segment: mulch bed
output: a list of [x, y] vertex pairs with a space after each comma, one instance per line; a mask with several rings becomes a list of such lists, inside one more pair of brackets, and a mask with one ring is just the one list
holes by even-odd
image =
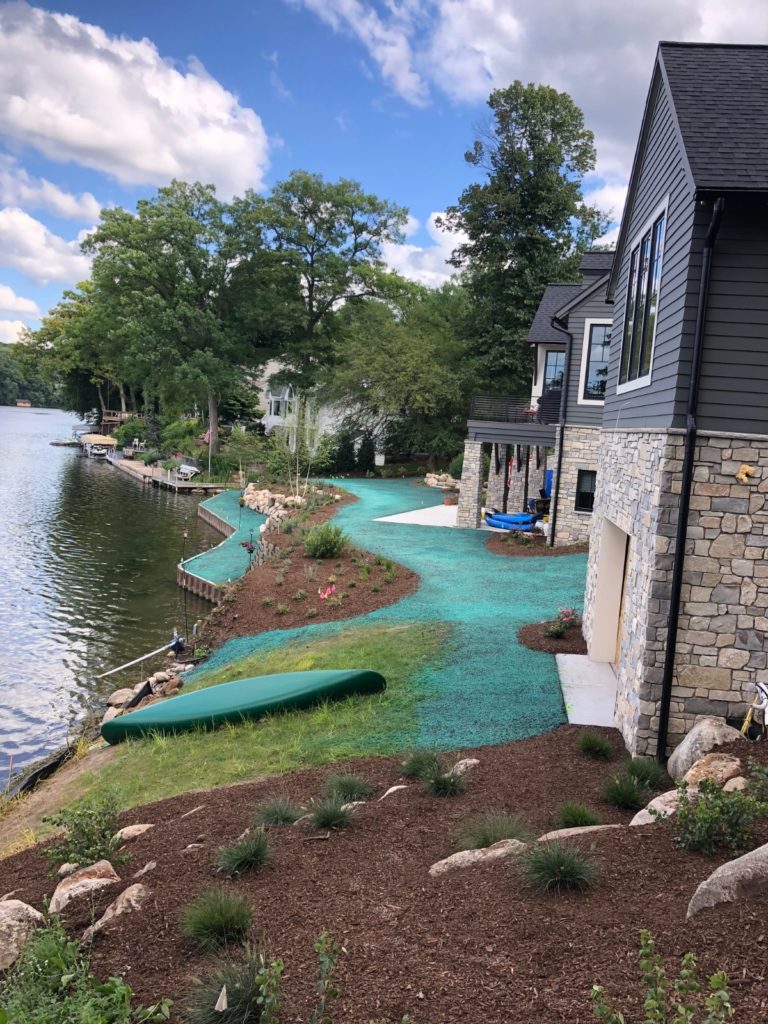
[[[370, 573], [367, 579], [360, 579], [361, 566], [351, 561], [366, 554], [352, 548], [337, 559], [315, 560], [305, 556], [300, 542], [292, 533], [268, 534], [269, 541], [285, 553], [285, 559], [275, 559], [264, 565], [253, 567], [233, 590], [234, 599], [218, 605], [202, 629], [199, 642], [215, 647], [234, 637], [254, 635], [267, 631], [352, 618], [394, 603], [416, 590], [419, 582], [418, 574], [393, 562], [394, 579], [388, 578], [386, 565], [377, 565], [372, 555], [367, 557]], [[346, 495], [341, 502], [322, 506], [310, 515], [308, 522], [312, 525], [327, 521], [344, 505], [357, 500], [353, 495]], [[328, 587], [328, 576], [336, 576], [336, 595], [347, 594], [339, 603], [320, 599], [318, 589]], [[305, 592], [305, 598], [293, 599], [300, 590]], [[308, 617], [306, 611], [315, 608], [316, 615]], [[264, 598], [271, 599], [271, 605], [263, 606]], [[278, 611], [279, 604], [288, 610]]]
[[542, 534], [533, 533], [525, 535], [531, 538], [531, 542], [527, 543], [514, 539], [517, 535], [509, 531], [505, 533], [492, 533], [486, 542], [487, 549], [495, 554], [504, 555], [510, 557], [528, 557], [532, 556], [549, 557], [586, 553], [590, 549], [588, 544], [582, 544], [559, 547], [550, 547], [546, 537]]
[[555, 654], [563, 653], [568, 654], [587, 654], [587, 646], [580, 629], [576, 627], [569, 628], [562, 637], [548, 637], [545, 631], [556, 623], [550, 621], [525, 625], [517, 633], [520, 643], [529, 648], [538, 651]]
[[[317, 961], [311, 945], [324, 928], [345, 948], [336, 979], [340, 995], [329, 1016], [336, 1022], [399, 1021], [406, 1013], [415, 1024], [586, 1024], [593, 1020], [588, 991], [598, 981], [630, 1022], [642, 1020], [642, 991], [637, 964], [638, 932], [647, 927], [673, 973], [686, 950], [697, 954], [702, 980], [719, 968], [728, 971], [738, 1024], [762, 1024], [768, 1015], [766, 974], [768, 895], [702, 912], [686, 924], [685, 911], [696, 886], [728, 857], [704, 858], [674, 850], [670, 825], [660, 824], [592, 834], [587, 841], [600, 865], [595, 887], [582, 894], [538, 896], [526, 886], [513, 860], [429, 877], [428, 866], [452, 851], [452, 835], [461, 822], [485, 808], [504, 806], [524, 814], [539, 833], [550, 827], [554, 808], [567, 799], [587, 803], [608, 822], [627, 822], [631, 816], [602, 802], [601, 788], [623, 753], [617, 732], [606, 730], [616, 750], [613, 764], [590, 761], [576, 751], [577, 727], [563, 727], [552, 733], [508, 745], [460, 752], [480, 757], [463, 795], [452, 799], [428, 797], [415, 783], [380, 803], [374, 798], [356, 811], [351, 828], [318, 840], [306, 825], [270, 829], [275, 856], [269, 868], [228, 881], [214, 872], [215, 851], [241, 834], [259, 800], [278, 793], [300, 802], [319, 795], [329, 768], [166, 800], [126, 814], [122, 823], [153, 822], [156, 827], [130, 844], [131, 861], [119, 869], [124, 880], [154, 858], [159, 866], [141, 879], [153, 893], [141, 912], [125, 916], [96, 939], [92, 963], [98, 974], [123, 973], [144, 1005], [167, 995], [177, 1001], [172, 1018], [178, 1021], [193, 976], [204, 974], [213, 961], [182, 940], [178, 923], [187, 901], [214, 884], [246, 895], [254, 910], [254, 939], [267, 941], [271, 954], [285, 959], [283, 1021], [308, 1021], [312, 1005]], [[16, 889], [16, 897], [39, 907], [54, 888], [41, 853], [33, 849], [0, 863], [0, 892]], [[359, 760], [352, 767], [376, 784], [377, 796], [400, 778], [398, 758]], [[114, 889], [70, 907], [65, 922], [75, 936], [115, 898]], [[740, 745], [735, 752], [768, 761], [767, 744]], [[768, 824], [756, 831], [758, 842], [768, 842]], [[201, 804], [200, 810], [183, 820], [180, 815]], [[185, 852], [193, 841], [204, 845]]]

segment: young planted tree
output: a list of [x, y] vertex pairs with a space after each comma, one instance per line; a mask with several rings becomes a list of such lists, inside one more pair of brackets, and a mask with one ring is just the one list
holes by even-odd
[[585, 127], [583, 115], [569, 95], [549, 87], [518, 82], [492, 93], [487, 101], [493, 116], [487, 129], [464, 156], [469, 163], [485, 171], [485, 179], [466, 188], [455, 205], [447, 210], [444, 221], [451, 229], [464, 231], [468, 238], [454, 251], [451, 263], [463, 269], [472, 300], [472, 333], [479, 377], [486, 389], [513, 391], [530, 381], [530, 354], [524, 340], [546, 284], [551, 281], [575, 279], [580, 254], [603, 233], [607, 224], [598, 210], [585, 202], [582, 190], [585, 176], [595, 168], [594, 134]]

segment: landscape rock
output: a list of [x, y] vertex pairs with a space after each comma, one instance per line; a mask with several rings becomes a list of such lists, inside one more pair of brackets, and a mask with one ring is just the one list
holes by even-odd
[[[638, 812], [630, 822], [630, 826], [634, 826], [657, 823], [658, 819], [651, 814], [651, 810], [656, 811], [663, 817], [668, 817], [676, 813], [679, 805], [679, 792], [675, 789], [666, 792], [651, 800], [645, 809]], [[688, 793], [689, 799], [696, 794], [690, 789]]]
[[181, 815], [179, 820], [182, 820], [198, 812], [203, 809], [207, 805], [203, 804], [202, 805], [198, 805], [190, 810]]
[[743, 791], [747, 788], [748, 783], [746, 778], [742, 776], [738, 776], [728, 780], [723, 787], [723, 791], [727, 793]]
[[448, 473], [427, 473], [425, 476], [425, 482], [426, 486], [444, 489], [457, 489], [460, 485], [460, 480], [457, 480]]
[[513, 839], [506, 839], [498, 842], [489, 847], [482, 849], [461, 851], [433, 864], [429, 869], [429, 875], [436, 877], [456, 869], [460, 869], [511, 857], [521, 854], [526, 848], [526, 843]]
[[619, 824], [600, 824], [602, 825], [572, 827], [551, 831], [539, 837], [538, 842], [545, 842], [566, 839], [594, 832], [622, 828], [623, 826]]
[[392, 794], [398, 791], [403, 790], [409, 787], [405, 784], [399, 784], [390, 787], [379, 799], [379, 803], [380, 802]]
[[120, 714], [120, 709], [113, 707], [108, 707], [103, 716], [101, 724], [102, 725], [116, 717]]
[[710, 753], [696, 761], [684, 776], [684, 781], [691, 787], [697, 787], [704, 780], [711, 781], [722, 787], [727, 781], [740, 775], [742, 771], [742, 763], [738, 758], [732, 755], [719, 753]]
[[757, 849], [719, 867], [704, 881], [699, 885], [690, 902], [685, 919], [689, 919], [703, 909], [714, 907], [722, 903], [748, 899], [768, 891], [768, 844]]
[[354, 811], [359, 807], [364, 805], [366, 801], [352, 801], [342, 805], [341, 810], [346, 811]]
[[54, 892], [49, 907], [50, 913], [60, 913], [72, 900], [84, 895], [89, 894], [119, 882], [120, 878], [109, 861], [101, 860], [94, 864], [81, 868], [61, 881]]
[[136, 824], [127, 826], [118, 831], [113, 838], [113, 842], [118, 843], [124, 843], [140, 836], [149, 830], [155, 827], [154, 824]]
[[714, 717], [706, 717], [697, 721], [693, 727], [674, 751], [668, 761], [667, 770], [670, 776], [676, 781], [680, 780], [693, 765], [698, 760], [718, 746], [744, 739], [740, 732], [730, 726], [722, 719]]
[[125, 890], [108, 906], [101, 918], [88, 928], [84, 933], [81, 939], [81, 943], [90, 943], [101, 930], [114, 919], [123, 915], [140, 910], [150, 893], [149, 889], [141, 883], [136, 883]]
[[35, 928], [44, 924], [44, 916], [28, 904], [11, 898], [0, 902], [0, 970], [4, 970], [11, 966], [18, 958]]
[[480, 760], [476, 758], [466, 758], [457, 762], [450, 770], [449, 774], [459, 776], [463, 775], [473, 768], [480, 764]]
[[153, 860], [144, 865], [144, 867], [138, 870], [133, 876], [134, 879], [140, 878], [142, 877], [151, 871], [156, 869], [157, 865], [157, 862]]
[[74, 873], [81, 866], [77, 863], [71, 862], [65, 862], [57, 869], [57, 875], [60, 879], [66, 877]]
[[107, 703], [109, 707], [123, 707], [128, 701], [132, 699], [134, 692], [133, 688], [122, 688], [113, 692], [108, 699]]

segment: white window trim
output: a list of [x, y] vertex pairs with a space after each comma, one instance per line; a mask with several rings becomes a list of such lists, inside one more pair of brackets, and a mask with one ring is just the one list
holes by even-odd
[[[651, 344], [651, 359], [648, 373], [642, 377], [636, 378], [623, 384], [620, 380], [624, 341], [624, 331], [630, 283], [628, 279], [624, 295], [624, 318], [622, 322], [622, 335], [619, 355], [616, 394], [623, 394], [647, 387], [651, 384], [655, 354], [655, 342], [659, 317], [657, 312]], [[664, 244], [661, 255], [661, 262], [659, 296], [659, 309], [661, 304], [661, 279], [663, 275], [665, 254], [667, 247], [669, 222], [668, 217], [669, 193], [657, 206], [638, 231], [626, 249], [630, 256], [631, 266], [631, 253], [640, 243], [643, 236], [652, 228], [654, 223], [663, 213], [665, 218], [664, 231]]]
[[605, 399], [587, 399], [583, 398], [588, 362], [588, 355], [591, 330], [592, 326], [610, 326], [613, 322], [611, 318], [586, 318], [584, 322], [584, 331], [582, 341], [582, 346], [581, 365], [579, 377], [579, 386], [577, 404], [584, 406], [603, 406]]

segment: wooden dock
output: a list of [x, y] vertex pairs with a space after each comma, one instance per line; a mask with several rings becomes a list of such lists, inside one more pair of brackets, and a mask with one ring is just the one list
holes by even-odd
[[173, 491], [177, 493], [202, 493], [211, 494], [218, 493], [226, 489], [225, 485], [199, 482], [192, 480], [179, 480], [175, 472], [158, 466], [149, 466], [140, 461], [131, 459], [124, 459], [117, 454], [107, 456], [107, 460], [113, 467], [145, 484]]

